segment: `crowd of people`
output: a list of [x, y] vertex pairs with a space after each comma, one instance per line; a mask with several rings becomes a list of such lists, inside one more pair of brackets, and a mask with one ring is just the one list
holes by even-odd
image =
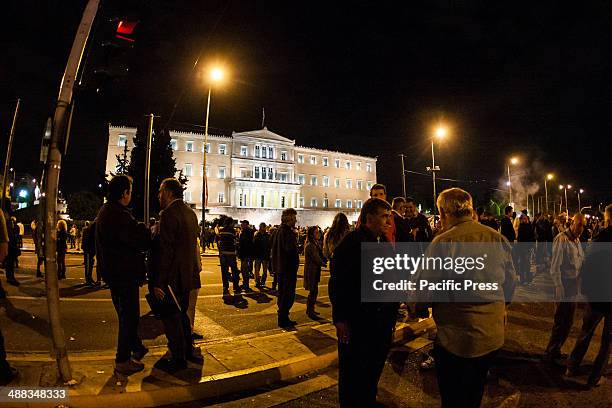
[[[516, 283], [527, 285], [533, 283], [533, 271], [550, 273], [557, 301], [553, 327], [543, 360], [552, 364], [564, 364], [560, 349], [567, 340], [574, 318], [581, 279], [599, 273], [598, 267], [582, 268], [589, 264], [590, 250], [584, 246], [589, 241], [609, 242], [612, 237], [612, 205], [605, 208], [605, 221], [579, 213], [570, 218], [565, 214], [536, 214], [533, 221], [526, 210], [517, 212], [509, 205], [500, 220], [480, 209], [474, 209], [471, 194], [456, 187], [439, 193], [437, 204], [439, 217], [428, 217], [418, 211], [415, 200], [409, 197], [398, 197], [388, 201], [385, 185], [374, 185], [355, 225], [350, 224], [345, 214], [338, 212], [331, 225], [323, 230], [318, 226], [297, 226], [297, 211], [291, 208], [283, 210], [279, 225], [259, 224], [256, 229], [249, 221], [223, 217], [213, 224], [199, 227], [195, 212], [182, 201], [182, 187], [176, 179], [165, 179], [159, 187], [160, 216], [146, 224], [137, 222], [128, 209], [131, 200], [132, 184], [130, 177], [119, 175], [110, 180], [107, 200], [93, 222], [86, 222], [82, 230], [59, 221], [57, 227], [58, 278], [65, 278], [65, 255], [69, 247], [82, 247], [86, 284], [108, 286], [118, 317], [119, 327], [115, 369], [118, 374], [129, 375], [144, 369], [142, 359], [148, 352], [137, 332], [140, 315], [139, 287], [147, 284], [150, 308], [162, 321], [168, 341], [168, 353], [156, 363], [157, 367], [170, 372], [186, 369], [188, 361], [202, 363], [202, 356], [193, 341], [203, 337], [194, 331], [195, 310], [200, 284], [201, 252], [216, 245], [218, 250], [223, 297], [235, 296], [252, 292], [251, 281], [256, 289], [277, 294], [277, 324], [284, 329], [296, 325], [290, 314], [295, 298], [301, 255], [304, 259], [303, 287], [308, 291], [306, 315], [312, 319], [319, 319], [316, 305], [322, 267], [330, 266], [329, 294], [338, 341], [339, 365], [339, 400], [342, 407], [375, 406], [377, 386], [390, 346], [400, 304], [361, 302], [361, 243], [418, 242], [424, 252], [431, 242], [489, 242], [507, 246], [510, 261], [501, 274], [506, 293], [512, 293]], [[414, 304], [410, 312], [420, 317], [433, 317], [437, 327], [437, 338], [432, 355], [427, 357], [422, 368], [435, 367], [443, 406], [478, 406], [482, 398], [487, 373], [504, 341], [506, 309], [512, 298], [503, 302]], [[588, 303], [584, 313], [582, 331], [574, 349], [567, 361], [567, 376], [575, 375], [598, 323], [604, 321], [604, 330], [598, 356], [588, 381], [594, 387], [603, 380], [612, 341], [612, 316], [609, 303]], [[8, 282], [14, 284], [15, 250], [11, 250], [14, 220], [8, 219], [0, 233], [0, 255], [4, 260]], [[43, 234], [39, 224], [33, 222], [32, 227], [38, 262], [37, 275], [41, 276]], [[95, 258], [97, 262], [97, 279], [93, 280]]]

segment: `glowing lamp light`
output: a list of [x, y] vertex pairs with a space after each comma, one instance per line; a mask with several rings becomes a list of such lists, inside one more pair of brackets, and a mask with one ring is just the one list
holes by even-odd
[[210, 75], [211, 79], [215, 82], [219, 82], [223, 79], [224, 75], [224, 74], [222, 70], [218, 68], [215, 68], [211, 70]]
[[554, 174], [548, 174], [547, 177], [548, 180], [552, 180], [554, 176], [552, 175]]
[[25, 190], [20, 190], [19, 193], [19, 197], [22, 198], [27, 198], [28, 194], [29, 193]]
[[585, 190], [581, 189], [579, 190], [580, 194], [583, 194], [585, 192], [583, 191]]
[[510, 159], [510, 163], [513, 165], [516, 165], [518, 162], [518, 158], [514, 157]]
[[564, 189], [564, 186], [563, 185], [559, 185], [559, 189], [562, 190]]
[[573, 187], [571, 185], [567, 185], [567, 189], [571, 189]]
[[511, 184], [510, 180], [509, 182], [508, 180], [506, 183], [506, 186], [510, 186]]

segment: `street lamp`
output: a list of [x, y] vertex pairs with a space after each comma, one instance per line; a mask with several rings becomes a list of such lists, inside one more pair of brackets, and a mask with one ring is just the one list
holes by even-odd
[[568, 184], [569, 185], [559, 185], [559, 189], [562, 190], [564, 190], [565, 200], [566, 210], [567, 216], [569, 219], [570, 214], [569, 213], [568, 207], [567, 190], [572, 188], [572, 186]]
[[577, 192], [578, 204], [579, 212], [582, 212], [581, 208], [581, 194], [585, 193], [583, 189], [579, 189]]
[[434, 142], [435, 138], [438, 138], [439, 140], [443, 139], [447, 136], [448, 130], [444, 125], [438, 125], [434, 131], [434, 136], [431, 140], [432, 165], [431, 167], [427, 167], [427, 171], [432, 171], [433, 195], [433, 215], [436, 211], [436, 202], [437, 198], [436, 187], [436, 171], [440, 171], [440, 167], [435, 165]]
[[545, 199], [546, 203], [545, 204], [546, 211], [548, 214], [548, 197], [547, 184], [547, 180], [551, 180], [555, 177], [553, 176], [555, 175], [548, 173], [544, 180], [545, 190]]
[[205, 221], [207, 181], [206, 167], [208, 136], [208, 131], [210, 106], [212, 86], [221, 82], [224, 77], [224, 72], [220, 67], [215, 67], [210, 70], [208, 78], [208, 92], [205, 125], [205, 130], [203, 152], [203, 170], [202, 193], [202, 226], [205, 227]]
[[511, 181], [510, 168], [510, 164], [514, 165], [518, 164], [518, 158], [516, 157], [512, 157], [507, 165], [507, 170], [508, 180], [506, 184], [507, 184], [509, 192], [509, 204], [513, 203], [512, 194]]

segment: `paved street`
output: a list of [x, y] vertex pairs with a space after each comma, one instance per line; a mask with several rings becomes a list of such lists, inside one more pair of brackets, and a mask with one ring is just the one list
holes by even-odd
[[[206, 341], [246, 334], [279, 330], [276, 324], [276, 296], [272, 293], [255, 289], [253, 293], [235, 297], [225, 303], [221, 296], [222, 288], [218, 258], [206, 256], [203, 260], [203, 270], [201, 274], [202, 288], [199, 295], [196, 314], [196, 331], [203, 334]], [[82, 256], [69, 254], [66, 258], [67, 279], [60, 282], [62, 320], [69, 351], [112, 350], [116, 344], [117, 320], [108, 289], [93, 289], [83, 286], [84, 279]], [[27, 352], [48, 351], [50, 347], [44, 280], [35, 278], [35, 258], [32, 252], [23, 252], [16, 278], [22, 283], [19, 287], [8, 285], [4, 276], [1, 277], [3, 285], [8, 292], [8, 301], [0, 307], [0, 325], [3, 330], [7, 350]], [[149, 308], [144, 297], [146, 290], [143, 286], [141, 290], [141, 334], [146, 344], [166, 344], [160, 322], [148, 314]], [[299, 271], [298, 290], [292, 317], [300, 324], [312, 322], [305, 314], [307, 292], [301, 288], [303, 265]], [[318, 308], [323, 322], [332, 315], [327, 294], [328, 270], [323, 270], [320, 287]], [[267, 287], [271, 286], [272, 279], [268, 278]]]

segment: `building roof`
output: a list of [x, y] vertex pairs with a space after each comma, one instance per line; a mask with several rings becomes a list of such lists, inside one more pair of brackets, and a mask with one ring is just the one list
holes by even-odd
[[232, 135], [234, 137], [249, 137], [269, 140], [291, 144], [295, 144], [295, 140], [289, 139], [271, 131], [266, 127], [262, 128], [264, 129], [250, 131], [238, 132], [233, 132]]

